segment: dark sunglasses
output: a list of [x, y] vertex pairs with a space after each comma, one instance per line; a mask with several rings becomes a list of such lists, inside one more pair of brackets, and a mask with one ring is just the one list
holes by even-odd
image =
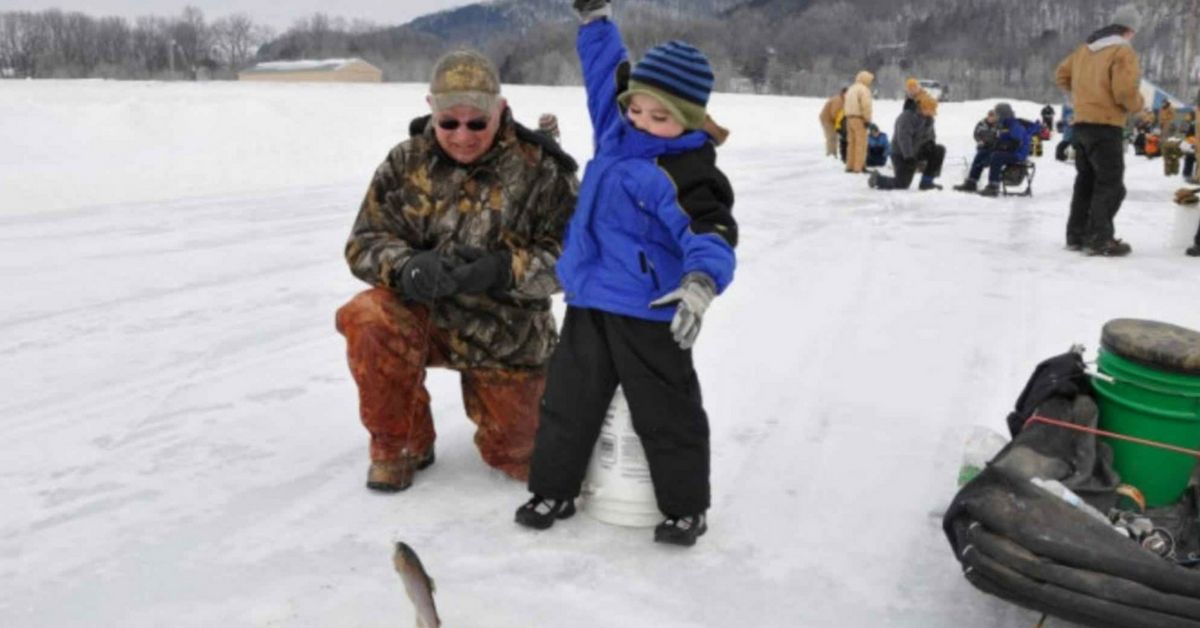
[[474, 132], [480, 132], [486, 130], [490, 124], [490, 119], [481, 117], [462, 122], [455, 118], [446, 118], [438, 120], [437, 124], [440, 129], [447, 131], [453, 131], [458, 129], [461, 125], [465, 125], [468, 130]]

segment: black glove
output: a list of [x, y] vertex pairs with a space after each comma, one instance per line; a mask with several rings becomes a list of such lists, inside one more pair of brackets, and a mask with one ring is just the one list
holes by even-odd
[[592, 19], [602, 17], [611, 17], [611, 9], [610, 0], [573, 0], [573, 6], [582, 21], [586, 22]]
[[507, 251], [490, 252], [476, 247], [460, 246], [454, 248], [454, 255], [458, 263], [451, 274], [459, 293], [470, 294], [479, 294], [495, 289], [505, 290], [511, 282], [511, 253]]
[[435, 251], [424, 251], [414, 255], [399, 269], [393, 272], [393, 285], [398, 287], [403, 296], [411, 300], [428, 303], [455, 294], [459, 288], [457, 281], [451, 276], [451, 266]]

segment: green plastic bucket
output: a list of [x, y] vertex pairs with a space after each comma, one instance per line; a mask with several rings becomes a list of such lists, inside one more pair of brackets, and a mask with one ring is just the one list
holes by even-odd
[[[1132, 361], [1102, 347], [1099, 352], [1097, 365], [1100, 372], [1113, 378], [1111, 383], [1099, 377], [1093, 380], [1100, 412], [1100, 428], [1108, 431], [1194, 450], [1200, 450], [1200, 376], [1173, 372]], [[1148, 508], [1167, 505], [1177, 502], [1186, 490], [1197, 462], [1196, 457], [1143, 444], [1108, 438], [1114, 454], [1114, 466], [1124, 482], [1138, 488], [1145, 496]]]

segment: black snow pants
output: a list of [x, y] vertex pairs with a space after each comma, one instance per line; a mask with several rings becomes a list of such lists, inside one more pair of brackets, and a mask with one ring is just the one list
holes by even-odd
[[650, 321], [583, 308], [568, 307], [560, 339], [549, 365], [529, 479], [529, 491], [547, 498], [566, 499], [578, 497], [590, 458], [616, 387], [621, 385], [630, 407], [633, 426], [645, 450], [659, 509], [667, 515], [685, 516], [704, 512], [710, 507], [710, 464], [709, 427], [690, 350], [681, 350], [672, 337], [668, 323]]
[[918, 150], [915, 159], [902, 159], [898, 153], [894, 153], [892, 158], [895, 177], [880, 176], [877, 182], [877, 189], [886, 190], [904, 190], [910, 187], [920, 162], [925, 161], [925, 168], [923, 172], [923, 178], [927, 178], [932, 181], [941, 175], [946, 153], [945, 146], [933, 143], [926, 143]]
[[1113, 221], [1126, 195], [1126, 189], [1123, 182], [1124, 172], [1124, 147], [1121, 128], [1107, 125], [1089, 124], [1076, 124], [1074, 128], [1073, 145], [1076, 151], [1075, 162], [1077, 174], [1066, 231], [1067, 245], [1100, 245], [1113, 239], [1114, 235]]

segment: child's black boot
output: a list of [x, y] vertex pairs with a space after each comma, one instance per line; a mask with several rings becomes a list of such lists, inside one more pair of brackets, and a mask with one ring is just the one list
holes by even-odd
[[559, 500], [534, 495], [530, 500], [519, 508], [515, 514], [515, 521], [524, 526], [541, 530], [550, 528], [556, 520], [569, 518], [576, 513], [573, 499]]
[[655, 528], [655, 542], [684, 546], [691, 546], [695, 544], [698, 537], [707, 532], [706, 516], [703, 512], [697, 515], [681, 516], [669, 516]]

